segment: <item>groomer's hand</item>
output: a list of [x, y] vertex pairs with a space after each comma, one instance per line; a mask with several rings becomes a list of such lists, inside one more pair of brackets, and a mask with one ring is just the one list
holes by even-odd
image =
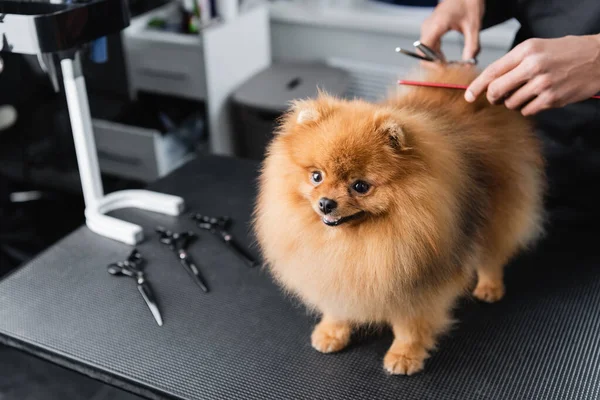
[[435, 50], [441, 53], [441, 39], [448, 31], [457, 31], [463, 34], [465, 41], [462, 57], [464, 61], [476, 57], [480, 50], [479, 35], [485, 8], [484, 0], [443, 0], [436, 7], [431, 15], [422, 23], [420, 41]]
[[504, 56], [486, 68], [471, 84], [465, 93], [465, 99], [470, 102], [487, 91], [487, 99], [492, 103], [504, 103], [507, 108], [520, 110], [523, 115], [529, 116], [547, 109], [560, 107], [589, 98], [600, 91], [600, 35], [591, 35], [587, 36], [570, 36], [554, 39], [530, 39], [520, 44]]

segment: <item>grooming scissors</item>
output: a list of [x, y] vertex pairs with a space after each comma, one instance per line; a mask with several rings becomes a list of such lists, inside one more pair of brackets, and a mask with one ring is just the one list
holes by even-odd
[[231, 224], [231, 218], [226, 216], [220, 217], [211, 217], [200, 214], [193, 214], [192, 219], [196, 221], [199, 228], [211, 232], [233, 251], [238, 257], [250, 267], [256, 267], [257, 263], [248, 253], [243, 247], [236, 242], [231, 234], [227, 230]]
[[159, 235], [159, 240], [175, 253], [180, 262], [180, 263], [196, 284], [206, 293], [209, 291], [208, 287], [197, 265], [189, 253], [186, 251], [188, 246], [197, 238], [194, 232], [172, 232], [161, 227], [157, 227], [156, 231]]
[[478, 63], [475, 57], [468, 60], [462, 61], [447, 61], [444, 56], [444, 55], [432, 49], [419, 41], [415, 41], [412, 45], [424, 55], [398, 47], [396, 48], [396, 52], [424, 61], [432, 62], [436, 62], [446, 64], [470, 64], [474, 65]]
[[145, 261], [137, 249], [133, 249], [133, 250], [125, 261], [118, 262], [109, 264], [107, 268], [109, 274], [116, 276], [124, 276], [132, 278], [136, 280], [138, 290], [143, 298], [159, 326], [163, 325], [162, 317], [155, 298], [154, 293], [150, 285], [146, 279], [145, 274], [142, 268]]

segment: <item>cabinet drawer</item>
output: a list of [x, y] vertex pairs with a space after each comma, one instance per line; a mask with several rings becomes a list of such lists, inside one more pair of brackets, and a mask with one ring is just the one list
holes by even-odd
[[155, 180], [165, 175], [186, 161], [191, 156], [183, 145], [177, 141], [173, 135], [163, 135], [159, 132], [104, 120], [94, 119], [93, 126], [99, 163], [101, 171], [118, 176], [148, 182]]
[[176, 95], [198, 100], [205, 99], [206, 91], [202, 43], [201, 37], [197, 35], [189, 35], [165, 31], [161, 31], [147, 28], [147, 21], [156, 16], [167, 14], [177, 11], [173, 4], [165, 6], [136, 18], [123, 33], [123, 38], [130, 82], [133, 91], [145, 91], [171, 95]]
[[101, 171], [118, 176], [149, 182], [164, 176], [195, 155], [195, 150], [205, 135], [201, 104], [194, 101], [173, 98], [169, 96], [140, 94], [138, 100], [123, 105], [114, 116], [97, 117], [92, 119], [93, 128], [99, 163]]

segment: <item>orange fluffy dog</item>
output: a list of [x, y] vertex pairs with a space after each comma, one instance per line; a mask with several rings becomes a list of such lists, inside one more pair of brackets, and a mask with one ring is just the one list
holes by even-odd
[[[539, 145], [529, 124], [520, 114], [482, 100], [473, 104], [463, 101], [461, 90], [416, 88], [380, 104], [336, 99], [322, 93], [314, 100], [298, 101], [283, 118], [264, 162], [254, 218], [255, 232], [265, 260], [277, 282], [323, 317], [312, 333], [312, 347], [324, 353], [339, 351], [349, 344], [352, 330], [355, 326], [384, 323], [392, 326], [395, 339], [383, 361], [385, 369], [392, 374], [412, 374], [421, 370], [438, 337], [450, 326], [452, 309], [459, 297], [468, 293], [473, 275], [478, 276], [473, 296], [488, 302], [500, 300], [504, 293], [503, 270], [508, 261], [541, 234], [543, 212], [544, 166]], [[449, 67], [428, 75], [428, 81], [469, 84], [477, 73], [469, 67]]]

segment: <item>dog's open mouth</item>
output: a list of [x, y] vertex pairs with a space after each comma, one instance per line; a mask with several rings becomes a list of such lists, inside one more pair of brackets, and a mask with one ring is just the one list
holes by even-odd
[[365, 211], [360, 211], [356, 213], [348, 216], [342, 217], [335, 217], [330, 215], [326, 215], [322, 217], [322, 222], [329, 226], [338, 226], [347, 222], [353, 221], [358, 219], [365, 215]]

